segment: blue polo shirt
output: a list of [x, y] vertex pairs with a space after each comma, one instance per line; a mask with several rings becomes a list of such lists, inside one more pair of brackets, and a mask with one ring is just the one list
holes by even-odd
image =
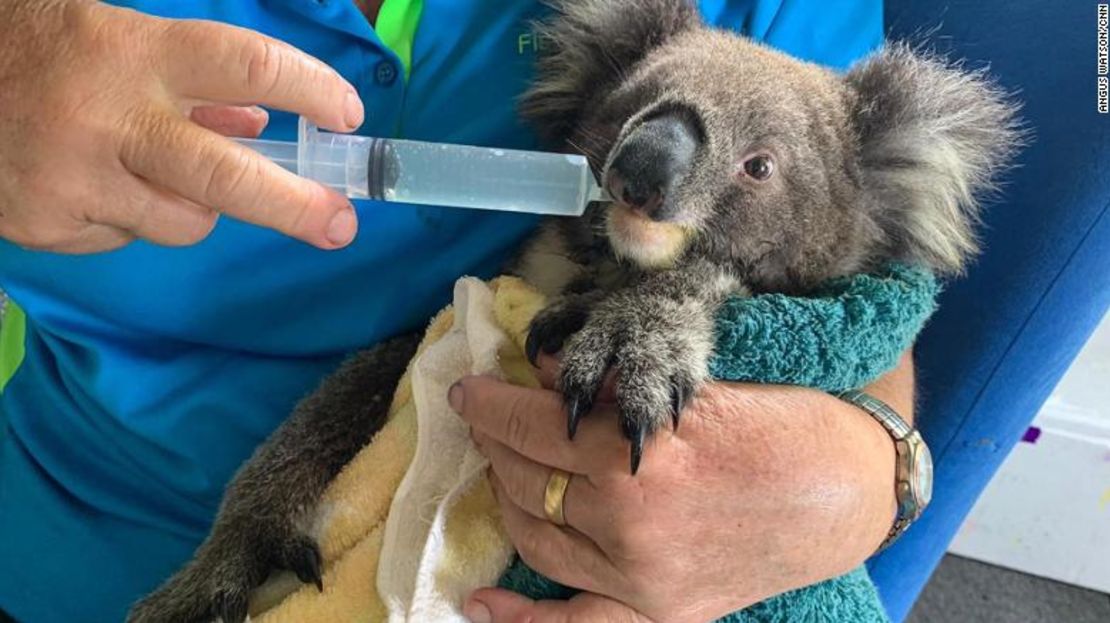
[[[0, 609], [24, 621], [119, 621], [132, 601], [152, 589], [186, 560], [208, 531], [227, 480], [252, 451], [345, 355], [402, 331], [420, 328], [448, 299], [454, 279], [465, 274], [492, 276], [536, 222], [529, 216], [366, 202], [357, 205], [361, 233], [348, 249], [327, 253], [250, 225], [223, 218], [211, 236], [196, 247], [172, 249], [139, 243], [106, 254], [67, 256], [26, 251], [0, 240], [0, 285], [26, 314], [25, 329], [16, 336], [10, 314], [3, 359], [22, 363], [0, 385]], [[368, 110], [361, 134], [516, 148], [539, 148], [533, 133], [517, 120], [514, 103], [531, 78], [536, 45], [530, 22], [545, 12], [538, 0], [387, 0], [376, 33], [351, 0], [141, 0], [122, 4], [165, 17], [212, 19], [251, 28], [291, 43], [331, 65], [357, 88]], [[700, 7], [709, 22], [732, 27], [801, 57], [841, 68], [880, 42], [881, 14], [879, 0], [704, 0]], [[286, 139], [295, 137], [295, 117], [275, 111], [265, 136]]]

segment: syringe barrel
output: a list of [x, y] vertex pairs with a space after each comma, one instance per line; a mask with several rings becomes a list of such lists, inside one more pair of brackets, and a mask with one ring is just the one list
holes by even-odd
[[587, 159], [579, 155], [514, 150], [369, 137], [321, 132], [302, 118], [298, 144], [244, 139], [239, 141], [302, 176], [319, 182], [352, 198], [371, 199], [418, 204], [571, 216], [581, 215], [591, 199], [596, 199], [599, 192]]
[[299, 173], [336, 189], [350, 197], [418, 204], [571, 216], [581, 215], [597, 186], [587, 159], [583, 156], [347, 135], [321, 132], [302, 118], [299, 145]]

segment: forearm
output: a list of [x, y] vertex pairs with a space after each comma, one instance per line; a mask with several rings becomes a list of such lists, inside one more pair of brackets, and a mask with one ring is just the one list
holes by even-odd
[[912, 425], [914, 421], [914, 405], [915, 389], [914, 366], [911, 348], [902, 355], [896, 368], [895, 368], [864, 388], [865, 392], [872, 395], [886, 403], [893, 409], [908, 423]]

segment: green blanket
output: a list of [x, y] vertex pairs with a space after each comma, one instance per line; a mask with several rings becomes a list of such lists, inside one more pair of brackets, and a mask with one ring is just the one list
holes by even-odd
[[[771, 294], [729, 300], [718, 317], [716, 355], [711, 364], [712, 376], [721, 380], [803, 385], [832, 392], [864, 386], [897, 365], [900, 355], [909, 347], [934, 309], [939, 285], [930, 273], [901, 265], [892, 265], [881, 273], [833, 280], [807, 298]], [[806, 622], [867, 623], [888, 621], [876, 590], [863, 566], [843, 576], [779, 595], [718, 620], [727, 623], [785, 623]], [[517, 559], [504, 575], [499, 585], [536, 599], [567, 599], [576, 592], [539, 575]]]

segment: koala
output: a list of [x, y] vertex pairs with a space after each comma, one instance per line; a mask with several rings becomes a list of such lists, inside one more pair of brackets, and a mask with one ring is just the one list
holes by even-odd
[[[558, 0], [542, 31], [549, 41], [532, 87], [523, 97], [521, 112], [554, 147], [585, 154], [612, 200], [591, 205], [582, 218], [546, 220], [514, 261], [510, 270], [543, 290], [551, 302], [532, 321], [525, 350], [533, 361], [542, 353], [562, 353], [558, 389], [565, 398], [569, 436], [589, 413], [606, 373], [613, 369], [620, 430], [630, 442], [630, 471], [638, 471], [646, 441], [663, 426], [677, 426], [684, 406], [707, 380], [716, 310], [727, 298], [773, 292], [803, 295], [830, 278], [869, 271], [891, 260], [923, 266], [942, 276], [960, 274], [977, 251], [978, 202], [993, 186], [1021, 138], [1015, 105], [987, 77], [900, 44], [889, 44], [843, 74], [807, 63], [728, 32], [706, 27], [688, 0]], [[395, 387], [416, 349], [418, 334], [393, 339], [354, 356], [305, 401], [243, 467], [229, 486], [211, 534], [184, 569], [132, 610], [130, 621], [244, 621], [250, 592], [274, 571], [291, 570], [301, 581], [322, 586], [320, 555], [309, 529], [317, 501], [330, 481], [382, 425]]]
[[551, 139], [587, 155], [614, 201], [592, 207], [581, 220], [550, 221], [523, 254], [520, 273], [558, 297], [533, 320], [527, 354], [563, 352], [558, 386], [566, 401], [569, 436], [590, 410], [606, 372], [613, 367], [621, 430], [631, 443], [631, 471], [637, 472], [646, 438], [668, 422], [676, 427], [684, 405], [707, 378], [716, 308], [727, 298], [771, 291], [802, 295], [826, 279], [871, 270], [890, 260], [922, 265], [941, 275], [960, 273], [977, 248], [978, 197], [989, 190], [1019, 140], [1013, 105], [982, 73], [965, 72], [903, 45], [891, 44], [842, 75], [788, 56], [729, 32], [704, 27], [690, 4], [676, 0], [638, 0], [634, 2], [563, 2], [561, 16], [546, 29], [555, 50], [540, 63], [538, 80], [523, 100], [522, 113]]

